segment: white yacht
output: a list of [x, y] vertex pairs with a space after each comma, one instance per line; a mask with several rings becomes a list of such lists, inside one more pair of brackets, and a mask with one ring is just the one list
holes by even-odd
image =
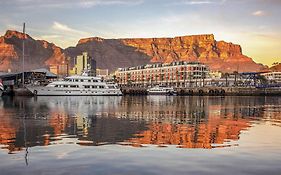
[[153, 95], [175, 95], [176, 93], [176, 92], [173, 88], [164, 86], [156, 86], [151, 88], [150, 88], [146, 91], [148, 91], [148, 94]]
[[37, 96], [105, 96], [122, 95], [122, 93], [120, 89], [117, 84], [109, 83], [105, 82], [100, 78], [99, 77], [74, 75], [74, 76], [67, 77], [64, 79], [60, 81], [56, 81], [51, 83], [46, 86], [27, 86], [27, 89]]

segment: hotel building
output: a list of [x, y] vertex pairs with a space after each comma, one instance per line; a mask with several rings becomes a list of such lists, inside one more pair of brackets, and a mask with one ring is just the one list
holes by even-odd
[[141, 66], [132, 67], [124, 68], [120, 68], [115, 72], [116, 79], [120, 86], [135, 86], [144, 87], [158, 85], [163, 85], [177, 87], [191, 87], [204, 86], [205, 80], [209, 75], [209, 68], [204, 64], [197, 62], [190, 62], [178, 61], [180, 62], [165, 63], [149, 64]]
[[269, 82], [270, 83], [274, 83], [281, 84], [281, 72], [266, 72], [268, 73], [264, 73], [260, 74], [263, 75]]

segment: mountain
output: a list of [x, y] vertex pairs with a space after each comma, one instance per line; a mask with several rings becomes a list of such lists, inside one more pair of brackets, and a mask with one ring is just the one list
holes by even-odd
[[21, 70], [22, 70], [22, 42], [25, 37], [25, 70], [28, 70], [43, 67], [48, 67], [52, 64], [61, 64], [66, 58], [64, 54], [62, 49], [53, 44], [43, 40], [36, 40], [26, 34], [20, 32], [8, 30], [5, 35], [0, 37], [0, 71], [5, 71], [10, 70], [15, 72]]
[[275, 65], [269, 68], [271, 69], [269, 70], [281, 72], [281, 63], [279, 63]]
[[[241, 72], [258, 71], [265, 68], [263, 65], [256, 63], [250, 58], [242, 54], [241, 46], [234, 44], [215, 40], [213, 34], [208, 35], [196, 35], [171, 38], [147, 38], [125, 39], [105, 39], [96, 37], [80, 39], [75, 47], [70, 47], [63, 50], [54, 44], [41, 40], [35, 40], [26, 34], [25, 51], [26, 69], [30, 69], [60, 64], [69, 57], [70, 58], [70, 65], [72, 65], [76, 56], [86, 51], [97, 61], [97, 67], [111, 70], [112, 71], [119, 67], [124, 67], [140, 65], [156, 62], [191, 61], [199, 61], [208, 64], [212, 70], [219, 70], [225, 72], [230, 72], [237, 71]], [[23, 33], [8, 30], [5, 35], [0, 38], [0, 71], [5, 71], [8, 69], [15, 71], [21, 69], [22, 51], [22, 40], [24, 37]]]
[[95, 37], [93, 38], [81, 39], [75, 47], [70, 47], [64, 50], [65, 54], [72, 59], [79, 55], [83, 52], [86, 51], [96, 60], [98, 68], [107, 69], [113, 71], [120, 67], [124, 67], [141, 65], [146, 64], [150, 62], [150, 56], [142, 52], [138, 52], [135, 48], [124, 44], [121, 40], [115, 39], [104, 39]]
[[81, 39], [75, 47], [72, 47], [65, 50], [66, 55], [73, 57], [86, 50], [94, 55], [94, 57], [97, 61], [99, 67], [104, 68], [108, 68], [112, 70], [118, 67], [123, 67], [148, 63], [151, 62], [163, 62], [167, 63], [175, 61], [197, 61], [208, 64], [212, 70], [217, 70], [225, 72], [231, 72], [236, 71], [243, 72], [248, 71], [246, 72], [258, 71], [264, 69], [264, 65], [255, 63], [252, 59], [242, 54], [241, 46], [223, 41], [216, 41], [213, 34], [209, 35], [197, 35], [169, 38], [149, 38], [127, 39], [105, 39], [96, 37]]

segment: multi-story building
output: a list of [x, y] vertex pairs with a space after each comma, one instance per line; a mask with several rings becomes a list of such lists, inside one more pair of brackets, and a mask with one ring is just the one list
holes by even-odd
[[64, 77], [69, 75], [69, 69], [68, 64], [63, 63], [60, 65], [51, 65], [49, 68], [50, 72], [56, 74], [56, 75]]
[[264, 73], [260, 74], [263, 75], [269, 82], [270, 83], [276, 83], [280, 84], [281, 82], [281, 72], [266, 72], [268, 73]]
[[92, 57], [91, 58], [87, 52], [83, 52], [82, 55], [78, 55], [75, 60], [74, 67], [70, 72], [70, 74], [77, 74], [79, 75], [83, 73], [86, 69], [90, 71], [93, 76], [97, 75], [96, 74], [96, 62]]
[[107, 69], [96, 69], [96, 76], [104, 78], [107, 78], [109, 75], [109, 70]]
[[165, 63], [149, 64], [141, 66], [124, 68], [119, 68], [115, 74], [117, 82], [122, 86], [148, 86], [159, 85], [159, 84], [168, 86], [179, 87], [189, 87], [202, 86], [205, 84], [205, 80], [209, 75], [209, 68], [205, 65], [201, 63], [197, 62], [189, 62], [179, 61], [181, 62]]

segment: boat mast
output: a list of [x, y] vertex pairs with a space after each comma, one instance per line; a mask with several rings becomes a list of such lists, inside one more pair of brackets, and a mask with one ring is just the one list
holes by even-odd
[[22, 72], [23, 70], [22, 75], [22, 84], [24, 88], [24, 77], [25, 63], [25, 57], [24, 59], [25, 53], [25, 23], [23, 23], [23, 37], [24, 35], [22, 46], [22, 55], [23, 59], [22, 62]]

